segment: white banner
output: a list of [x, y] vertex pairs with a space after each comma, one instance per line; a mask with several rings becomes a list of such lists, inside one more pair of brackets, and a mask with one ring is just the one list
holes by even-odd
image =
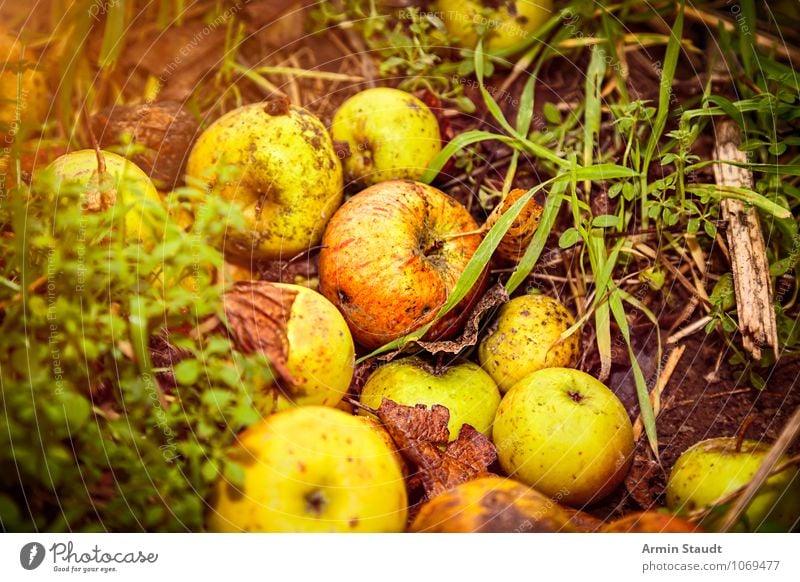
[[800, 538], [791, 534], [675, 534], [669, 535], [635, 534], [492, 534], [444, 535], [430, 534], [404, 535], [166, 534], [5, 534], [0, 537], [0, 579], [4, 582], [53, 580], [154, 581], [184, 582], [293, 581], [440, 581], [445, 582], [527, 580], [709, 580], [800, 580]]

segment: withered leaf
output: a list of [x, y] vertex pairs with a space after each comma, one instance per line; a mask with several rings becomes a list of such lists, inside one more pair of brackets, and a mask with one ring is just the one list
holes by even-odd
[[496, 449], [489, 439], [468, 424], [463, 425], [456, 440], [447, 444], [444, 450], [438, 445], [446, 444], [450, 436], [447, 427], [449, 412], [445, 406], [435, 405], [428, 409], [423, 405], [407, 407], [384, 398], [376, 413], [397, 446], [399, 452], [419, 470], [415, 477], [422, 485], [428, 499], [440, 494], [459, 484], [488, 474], [487, 468], [496, 460]]
[[[496, 249], [496, 256], [509, 262], [516, 263], [521, 259], [528, 247], [539, 224], [543, 209], [532, 197], [511, 225]], [[484, 228], [488, 231], [512, 205], [520, 199], [527, 191], [522, 189], [514, 189], [509, 192], [506, 197], [493, 211], [485, 222]]]
[[417, 344], [431, 354], [445, 352], [454, 354], [460, 352], [463, 348], [475, 345], [478, 338], [480, 321], [484, 314], [491, 309], [510, 300], [508, 293], [502, 283], [497, 283], [485, 293], [474, 307], [467, 320], [463, 331], [459, 337], [453, 340], [431, 341], [418, 341]]
[[293, 377], [286, 365], [289, 351], [289, 343], [286, 330], [292, 307], [297, 295], [297, 291], [278, 287], [267, 281], [239, 281], [224, 295], [224, 306], [229, 328], [238, 347], [245, 353], [261, 352], [268, 358], [276, 373], [286, 382], [294, 385], [302, 383]]

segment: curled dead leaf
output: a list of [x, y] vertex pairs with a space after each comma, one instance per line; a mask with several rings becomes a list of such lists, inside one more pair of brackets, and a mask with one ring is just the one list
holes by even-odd
[[[496, 249], [496, 256], [506, 261], [517, 263], [521, 259], [528, 247], [539, 224], [543, 208], [532, 197], [511, 225]], [[522, 189], [514, 189], [509, 192], [505, 198], [493, 211], [487, 219], [483, 228], [488, 231], [512, 205], [520, 199], [527, 191]]]
[[239, 349], [246, 353], [261, 352], [267, 357], [275, 371], [282, 379], [291, 384], [299, 384], [286, 366], [288, 358], [289, 342], [286, 330], [291, 313], [292, 306], [297, 295], [297, 291], [278, 287], [266, 281], [240, 281], [235, 284], [232, 289], [225, 293], [224, 304], [229, 329]]
[[[463, 425], [457, 439], [449, 443], [448, 421], [450, 416], [447, 408], [436, 404], [429, 409], [422, 405], [413, 407], [400, 405], [385, 398], [376, 413], [397, 446], [398, 450], [417, 470], [414, 479], [421, 483], [428, 499], [440, 494], [461, 483], [490, 474], [487, 469], [496, 459], [496, 449], [490, 440], [468, 424]], [[446, 448], [440, 447], [446, 443]]]

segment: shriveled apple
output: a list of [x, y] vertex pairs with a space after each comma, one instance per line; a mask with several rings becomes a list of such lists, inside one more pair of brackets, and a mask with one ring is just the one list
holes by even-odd
[[[320, 259], [320, 284], [322, 293], [341, 310], [356, 340], [367, 348], [375, 348], [411, 332], [431, 322], [444, 304], [481, 241], [477, 224], [464, 206], [438, 189], [418, 182], [393, 180], [377, 184], [355, 195], [336, 212], [325, 231]], [[425, 336], [429, 339], [450, 337], [459, 330], [471, 307], [485, 287], [485, 272], [459, 306], [437, 322]]]

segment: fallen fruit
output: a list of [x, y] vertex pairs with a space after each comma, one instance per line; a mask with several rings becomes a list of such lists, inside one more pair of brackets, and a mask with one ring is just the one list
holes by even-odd
[[[744, 439], [737, 448], [737, 439], [721, 437], [702, 441], [687, 449], [678, 459], [671, 470], [666, 489], [667, 506], [675, 512], [690, 512], [714, 505], [739, 488], [749, 483], [770, 449], [768, 444]], [[788, 532], [795, 526], [800, 518], [800, 474], [795, 466], [769, 477], [744, 512], [742, 520], [737, 524], [735, 531], [753, 531]], [[713, 532], [717, 528], [725, 510], [710, 513], [700, 524]], [[778, 466], [789, 459], [784, 457], [778, 461]]]
[[577, 364], [580, 347], [580, 333], [574, 333], [560, 342], [560, 335], [574, 324], [574, 318], [560, 302], [545, 295], [524, 295], [511, 300], [500, 309], [493, 332], [480, 343], [478, 353], [480, 362], [504, 393], [521, 379], [538, 370], [550, 367], [572, 367]]
[[459, 45], [465, 48], [474, 48], [479, 38], [479, 32], [484, 31], [486, 35], [484, 43], [487, 48], [496, 50], [508, 48], [530, 37], [553, 13], [553, 0], [503, 0], [499, 1], [479, 0], [438, 0], [438, 6], [449, 33], [455, 36]]
[[336, 406], [347, 392], [353, 375], [355, 354], [353, 341], [345, 321], [337, 309], [322, 295], [304, 286], [261, 281], [240, 281], [224, 295], [224, 303], [229, 325], [240, 348], [246, 352], [263, 351], [276, 371], [274, 381], [264, 386], [257, 392], [256, 405], [263, 415], [295, 406], [313, 405]]
[[335, 114], [331, 128], [331, 133], [335, 142], [347, 143], [347, 147], [342, 155], [346, 181], [365, 186], [392, 179], [419, 179], [433, 159], [441, 149], [441, 137], [438, 121], [427, 105], [413, 95], [397, 89], [380, 87], [365, 90], [346, 100]]
[[631, 422], [623, 405], [610, 389], [593, 377], [576, 369], [558, 368], [545, 368], [529, 375], [512, 387], [500, 403], [494, 423], [493, 438], [501, 465], [506, 472], [545, 494], [553, 496], [561, 492], [561, 501], [575, 506], [591, 503], [608, 495], [624, 478], [630, 466], [634, 444]]
[[629, 514], [619, 519], [612, 521], [601, 528], [602, 533], [692, 533], [702, 531], [698, 526], [684, 519], [674, 515], [657, 511], [646, 511]]
[[[386, 181], [368, 188], [346, 202], [332, 218], [324, 235], [319, 267], [321, 291], [344, 315], [356, 340], [367, 348], [375, 348], [411, 332], [431, 322], [445, 302], [481, 240], [476, 223], [465, 207], [436, 188], [413, 181]], [[450, 337], [458, 331], [485, 287], [485, 272], [460, 305], [435, 324], [426, 335], [426, 339]]]
[[310, 406], [284, 411], [271, 416], [244, 432], [227, 458], [243, 469], [243, 483], [239, 487], [223, 476], [218, 482], [209, 521], [209, 530], [221, 532], [398, 532], [405, 528], [407, 513], [407, 497], [402, 473], [394, 453], [376, 431], [360, 419], [333, 408]]
[[490, 476], [463, 483], [435, 497], [423, 505], [412, 524], [411, 530], [415, 532], [459, 533], [500, 533], [573, 532], [577, 531], [570, 519], [569, 513], [548, 497], [514, 480], [495, 476]]
[[[376, 410], [385, 398], [402, 405], [413, 406], [420, 404], [431, 406], [438, 404], [448, 408], [450, 416], [448, 426], [451, 441], [457, 438], [463, 424], [468, 424], [487, 436], [491, 435], [491, 427], [500, 398], [498, 389], [491, 377], [474, 363], [465, 361], [438, 371], [415, 356], [393, 361], [381, 367], [370, 376], [363, 388], [360, 399], [361, 403]], [[361, 414], [367, 414], [362, 409]]]
[[8, 136], [4, 145], [7, 146], [18, 131], [20, 124], [42, 124], [51, 105], [44, 75], [34, 68], [35, 64], [23, 50], [23, 43], [0, 28], [0, 136]]
[[105, 151], [100, 151], [105, 168], [105, 174], [101, 176], [99, 172], [98, 152], [88, 149], [72, 152], [59, 157], [48, 167], [53, 170], [56, 179], [55, 186], [58, 191], [74, 188], [81, 193], [81, 202], [89, 211], [102, 211], [112, 207], [115, 211], [125, 212], [125, 235], [127, 239], [153, 242], [157, 236], [147, 218], [147, 207], [154, 204], [161, 205], [162, 201], [155, 187], [147, 175], [133, 163], [119, 155]]
[[[342, 200], [342, 170], [329, 135], [322, 123], [305, 109], [284, 104], [269, 102], [249, 105], [233, 110], [217, 120], [200, 135], [191, 152], [187, 165], [187, 174], [217, 186], [221, 195], [240, 206], [246, 223], [245, 232], [231, 232], [226, 239], [226, 250], [241, 258], [267, 259], [290, 258], [318, 243], [328, 221]], [[219, 164], [235, 167], [236, 176], [221, 183]]]

